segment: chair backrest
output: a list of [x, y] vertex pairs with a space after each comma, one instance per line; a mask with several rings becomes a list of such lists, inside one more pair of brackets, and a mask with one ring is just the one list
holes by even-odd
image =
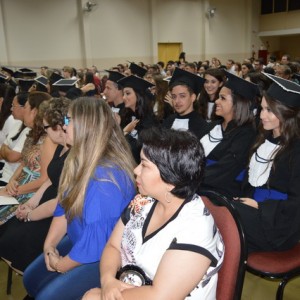
[[201, 197], [206, 206], [210, 211], [221, 234], [225, 245], [225, 257], [221, 268], [218, 273], [217, 296], [217, 300], [237, 300], [241, 298], [242, 289], [245, 275], [247, 255], [247, 251], [245, 238], [242, 226], [241, 225], [238, 213], [227, 198], [213, 191], [201, 191]]

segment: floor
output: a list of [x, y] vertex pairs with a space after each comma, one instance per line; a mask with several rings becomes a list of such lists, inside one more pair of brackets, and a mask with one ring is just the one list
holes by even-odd
[[[242, 300], [271, 300], [275, 299], [275, 295], [278, 283], [270, 281], [264, 280], [251, 274], [246, 273], [246, 276], [242, 298]], [[3, 261], [0, 261], [0, 300], [22, 300], [26, 294], [25, 290], [22, 284], [22, 277], [14, 273], [13, 276], [12, 294], [8, 296], [6, 293], [7, 271], [7, 267]], [[300, 300], [300, 277], [291, 281], [287, 286], [285, 290], [284, 300]]]

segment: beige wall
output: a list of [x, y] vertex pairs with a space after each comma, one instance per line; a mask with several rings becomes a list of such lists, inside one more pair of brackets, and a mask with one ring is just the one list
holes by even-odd
[[[65, 65], [80, 67], [95, 65], [102, 69], [130, 60], [148, 63], [153, 63], [157, 61], [157, 42], [181, 42], [184, 50], [189, 61], [209, 59], [217, 55], [224, 64], [229, 57], [240, 61], [250, 56], [253, 49], [257, 52], [261, 44], [266, 41], [266, 37], [261, 38], [257, 36], [260, 30], [259, 23], [259, 0], [108, 0], [94, 0], [98, 5], [90, 12], [82, 11], [87, 0], [0, 0], [0, 64], [5, 65], [13, 65], [61, 67]], [[297, 52], [297, 46], [288, 44], [299, 41], [292, 39], [269, 38], [275, 50], [284, 46], [288, 52]], [[209, 7], [216, 7], [216, 13], [214, 18], [208, 18], [206, 13]]]
[[261, 15], [260, 20], [260, 31], [272, 31], [277, 30], [290, 29], [299, 28], [300, 26], [300, 11], [298, 10], [296, 11], [285, 12], [279, 13], [269, 14], [265, 15]]
[[6, 47], [7, 61], [3, 59], [0, 53], [0, 59], [2, 64], [24, 65], [38, 66], [44, 64], [51, 64], [53, 66], [59, 66], [65, 64], [82, 64], [82, 60], [84, 52], [81, 46], [80, 22], [78, 22], [78, 17], [77, 2], [74, 0], [54, 0], [48, 1], [26, 0], [2, 0], [2, 12], [5, 16], [2, 20], [5, 33], [5, 40], [1, 37], [0, 43], [5, 43]]
[[259, 21], [260, 34], [264, 36], [260, 37], [262, 41], [265, 46], [269, 46], [268, 48], [268, 52], [277, 54], [278, 60], [282, 54], [287, 53], [291, 55], [293, 60], [295, 58], [300, 58], [300, 11], [293, 11], [287, 12], [264, 15], [260, 16]]

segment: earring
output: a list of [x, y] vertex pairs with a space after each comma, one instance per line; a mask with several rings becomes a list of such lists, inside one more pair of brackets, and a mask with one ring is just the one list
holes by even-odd
[[168, 195], [172, 195], [171, 194], [168, 190], [165, 194], [165, 200], [167, 203], [171, 203], [172, 202], [169, 198], [168, 200]]

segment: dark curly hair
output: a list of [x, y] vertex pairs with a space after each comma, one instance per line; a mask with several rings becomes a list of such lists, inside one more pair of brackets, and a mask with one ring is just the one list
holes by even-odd
[[56, 130], [57, 126], [58, 125], [63, 126], [64, 122], [64, 116], [66, 116], [68, 111], [69, 106], [71, 102], [71, 100], [65, 97], [62, 97], [58, 98], [53, 98], [48, 101], [44, 101], [41, 105], [40, 107], [41, 113], [41, 117], [46, 120], [48, 124], [52, 127], [53, 130]]

